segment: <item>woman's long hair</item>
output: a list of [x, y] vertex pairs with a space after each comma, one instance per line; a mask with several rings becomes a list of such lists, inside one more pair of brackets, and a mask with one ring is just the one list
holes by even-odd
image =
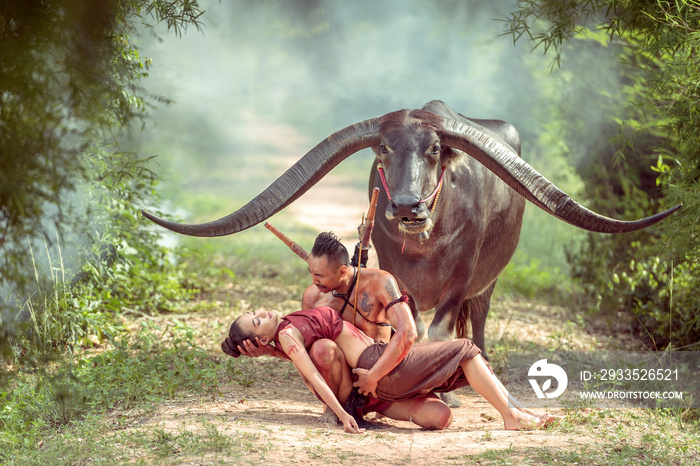
[[241, 352], [239, 351], [238, 346], [242, 346], [243, 341], [250, 340], [253, 345], [257, 347], [257, 343], [255, 339], [255, 335], [251, 332], [246, 332], [242, 330], [238, 322], [242, 316], [240, 316], [231, 324], [228, 337], [222, 342], [221, 347], [223, 352], [235, 358], [241, 356]]

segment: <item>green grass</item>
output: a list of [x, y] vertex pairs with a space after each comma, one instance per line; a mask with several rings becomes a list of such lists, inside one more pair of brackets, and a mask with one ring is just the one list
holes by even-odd
[[651, 410], [596, 410], [585, 412], [574, 410], [566, 413], [566, 419], [558, 429], [564, 430], [573, 434], [573, 438], [592, 435], [594, 439], [582, 442], [573, 441], [570, 445], [547, 446], [525, 449], [513, 445], [506, 449], [492, 449], [478, 455], [467, 455], [454, 458], [457, 464], [507, 465], [516, 464], [575, 464], [598, 465], [650, 465], [663, 464], [674, 465], [696, 464], [700, 457], [700, 449], [698, 445], [698, 422], [684, 424], [681, 429], [676, 416]]
[[264, 447], [256, 443], [256, 437], [249, 434], [223, 434], [216, 419], [204, 418], [188, 428], [184, 423], [174, 432], [158, 427], [132, 428], [148, 421], [163, 403], [184, 398], [191, 399], [215, 400], [221, 396], [220, 385], [233, 382], [245, 387], [259, 379], [266, 370], [265, 364], [255, 364], [251, 358], [233, 359], [194, 344], [195, 330], [178, 323], [169, 328], [156, 328], [149, 319], [144, 321], [142, 327], [131, 340], [119, 342], [116, 347], [97, 354], [83, 354], [74, 363], [64, 360], [40, 372], [18, 373], [0, 397], [0, 464], [112, 464], [132, 461], [134, 448], [145, 453], [145, 458], [140, 455], [137, 462], [149, 465], [152, 461], [176, 464], [177, 456], [204, 458], [211, 453], [226, 452], [226, 456], [233, 460], [239, 455], [253, 452], [264, 460]]
[[260, 443], [260, 436], [243, 433], [223, 434], [221, 426], [208, 421], [203, 421], [181, 426], [172, 432], [159, 427], [152, 427], [121, 430], [110, 424], [104, 416], [89, 416], [81, 421], [44, 436], [35, 443], [24, 448], [13, 448], [4, 455], [3, 464], [124, 464], [128, 463], [145, 464], [179, 464], [184, 461], [209, 461], [235, 463], [243, 456], [255, 456], [258, 462], [265, 461], [267, 451]]

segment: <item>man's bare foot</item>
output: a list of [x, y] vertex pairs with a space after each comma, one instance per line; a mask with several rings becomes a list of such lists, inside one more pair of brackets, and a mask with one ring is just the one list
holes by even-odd
[[510, 415], [504, 418], [504, 426], [506, 430], [533, 430], [546, 428], [559, 420], [559, 417], [547, 413], [542, 415], [533, 415], [514, 408], [510, 410]]
[[341, 423], [337, 415], [328, 407], [326, 407], [322, 415], [318, 419], [317, 417], [317, 422], [323, 424], [329, 424], [333, 425], [337, 424], [341, 424]]

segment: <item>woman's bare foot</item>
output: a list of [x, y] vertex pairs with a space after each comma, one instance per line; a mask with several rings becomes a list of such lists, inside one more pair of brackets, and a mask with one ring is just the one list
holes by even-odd
[[322, 415], [318, 418], [317, 418], [316, 422], [323, 424], [330, 424], [332, 425], [341, 424], [340, 420], [337, 415], [333, 411], [333, 410], [328, 407], [326, 407]]
[[559, 416], [553, 415], [547, 412], [543, 413], [538, 413], [534, 411], [524, 407], [517, 408], [522, 412], [526, 414], [546, 421], [544, 427], [546, 427], [557, 421], [563, 417]]
[[549, 413], [546, 413], [539, 416], [540, 421], [544, 421], [543, 428], [546, 428], [556, 423], [562, 419], [564, 418], [561, 416], [553, 415]]
[[538, 418], [542, 416], [542, 414], [534, 411], [523, 406], [515, 406], [517, 409], [524, 413], [534, 417], [538, 417]]
[[506, 430], [533, 430], [546, 428], [551, 425], [559, 419], [559, 417], [546, 413], [542, 415], [535, 415], [527, 413], [515, 408], [511, 408], [509, 415], [504, 417], [504, 426]]

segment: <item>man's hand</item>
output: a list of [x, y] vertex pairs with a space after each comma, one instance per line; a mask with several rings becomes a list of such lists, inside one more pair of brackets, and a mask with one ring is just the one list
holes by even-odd
[[376, 393], [376, 389], [378, 380], [373, 380], [369, 375], [369, 371], [361, 368], [357, 368], [352, 370], [352, 373], [358, 376], [358, 380], [352, 384], [353, 386], [358, 388], [358, 392], [362, 395], [370, 395], [377, 398]]
[[243, 346], [239, 345], [238, 348], [242, 355], [253, 357], [257, 357], [266, 355], [269, 356], [275, 356], [277, 353], [276, 348], [272, 345], [263, 345], [260, 341], [258, 337], [256, 337], [256, 343], [258, 344], [257, 348], [250, 340], [243, 340]]

